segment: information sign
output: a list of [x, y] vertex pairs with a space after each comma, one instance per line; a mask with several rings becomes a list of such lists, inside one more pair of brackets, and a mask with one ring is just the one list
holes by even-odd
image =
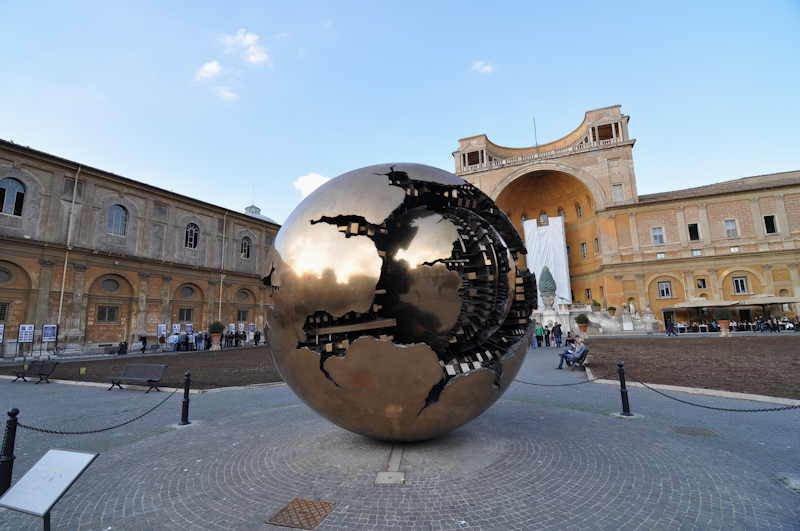
[[4, 323], [0, 323], [0, 343], [3, 343], [4, 339], [4, 329], [5, 325]]
[[77, 479], [94, 460], [98, 454], [51, 449], [0, 498], [0, 506], [41, 517], [46, 517], [52, 508]]
[[22, 324], [19, 326], [18, 339], [18, 343], [32, 343], [34, 335], [34, 324]]
[[160, 337], [166, 337], [167, 333], [166, 334], [167, 328], [165, 323], [160, 323], [158, 324], [157, 325], [157, 336]]
[[172, 326], [172, 330], [173, 334], [179, 334], [180, 332], [181, 325], [178, 323], [173, 323]]
[[254, 333], [255, 331], [255, 324], [253, 323], [249, 323], [248, 326], [249, 332]]
[[236, 325], [233, 323], [229, 323], [228, 327], [230, 332], [235, 332], [236, 328]]
[[57, 339], [57, 325], [44, 325], [42, 333], [42, 343], [55, 342]]
[[238, 323], [238, 331], [240, 332], [244, 332], [245, 328], [245, 324], [243, 323]]
[[191, 323], [186, 323], [185, 325], [185, 329], [187, 334], [191, 334], [193, 331], [193, 324]]

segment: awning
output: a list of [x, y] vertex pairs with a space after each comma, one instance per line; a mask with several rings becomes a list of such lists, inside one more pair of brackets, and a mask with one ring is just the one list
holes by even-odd
[[761, 295], [757, 295], [746, 299], [738, 301], [737, 305], [742, 306], [755, 306], [776, 305], [800, 303], [800, 297], [782, 296]]
[[677, 303], [668, 308], [664, 308], [661, 310], [673, 310], [697, 308], [731, 307], [737, 305], [737, 301], [716, 300], [694, 299], [693, 300]]

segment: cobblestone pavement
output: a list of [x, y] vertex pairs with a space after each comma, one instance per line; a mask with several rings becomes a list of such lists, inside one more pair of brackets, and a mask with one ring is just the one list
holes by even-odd
[[[630, 389], [632, 409], [645, 417], [628, 421], [609, 416], [619, 408], [619, 392], [613, 385], [589, 384], [564, 387], [538, 387], [516, 383], [489, 411], [471, 423], [436, 441], [404, 445], [400, 470], [406, 473], [405, 485], [374, 486], [376, 473], [386, 468], [391, 446], [343, 431], [315, 415], [283, 385], [191, 395], [191, 426], [179, 428], [180, 395], [142, 420], [113, 431], [83, 436], [46, 435], [19, 430], [15, 481], [50, 447], [96, 451], [102, 454], [53, 511], [53, 528], [74, 530], [195, 529], [278, 529], [263, 522], [295, 497], [331, 501], [337, 506], [318, 529], [643, 529], [800, 529], [800, 495], [781, 484], [780, 477], [800, 475], [800, 410], [772, 413], [719, 413], [677, 404], [643, 389]], [[0, 380], [0, 406], [21, 408], [21, 422], [71, 429], [92, 429], [138, 414], [159, 401], [164, 394], [58, 385], [13, 384]], [[519, 378], [534, 382], [567, 383], [584, 379], [582, 371], [556, 371], [555, 349], [532, 350]], [[0, 530], [39, 529], [42, 523], [30, 516], [0, 510]], [[679, 395], [701, 403], [737, 407], [758, 407], [764, 404], [692, 395]]]

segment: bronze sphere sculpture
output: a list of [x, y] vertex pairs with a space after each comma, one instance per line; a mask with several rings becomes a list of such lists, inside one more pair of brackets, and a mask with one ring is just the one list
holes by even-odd
[[426, 165], [399, 163], [371, 166], [348, 172], [322, 185], [300, 203], [280, 229], [267, 262], [269, 274], [264, 280], [273, 295], [274, 309], [269, 318], [269, 348], [276, 366], [292, 390], [318, 413], [345, 429], [378, 439], [396, 441], [417, 441], [439, 436], [475, 418], [499, 398], [515, 377], [528, 349], [530, 337], [529, 315], [537, 302], [535, 280], [530, 273], [516, 266], [518, 255], [526, 253], [523, 242], [506, 215], [479, 189], [450, 173]]

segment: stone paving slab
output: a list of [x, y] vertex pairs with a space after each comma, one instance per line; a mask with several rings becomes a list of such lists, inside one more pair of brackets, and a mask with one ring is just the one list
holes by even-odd
[[[210, 393], [191, 397], [191, 426], [177, 429], [181, 399], [177, 395], [154, 413], [121, 429], [94, 435], [61, 437], [19, 430], [15, 480], [51, 446], [102, 452], [97, 460], [52, 512], [54, 529], [106, 530], [173, 529], [281, 529], [263, 523], [295, 497], [333, 502], [336, 508], [317, 529], [770, 529], [799, 529], [800, 496], [779, 479], [799, 472], [800, 416], [798, 412], [751, 414], [717, 413], [672, 403], [644, 389], [631, 389], [631, 406], [645, 418], [625, 422], [608, 415], [619, 409], [619, 394], [613, 386], [596, 384], [543, 388], [516, 383], [494, 407], [473, 422], [438, 440], [404, 445], [399, 470], [405, 473], [404, 485], [374, 485], [377, 472], [386, 470], [392, 446], [343, 431], [315, 415], [284, 386]], [[0, 406], [21, 408], [21, 421], [77, 429], [98, 427], [143, 411], [165, 396], [132, 391], [116, 392], [62, 385], [36, 386], [0, 382]], [[543, 383], [571, 383], [585, 378], [580, 371], [555, 371], [555, 349], [533, 350], [519, 377]], [[0, 529], [40, 529], [39, 520], [2, 510]], [[732, 407], [758, 407], [758, 403], [692, 395], [680, 395], [699, 402]]]

